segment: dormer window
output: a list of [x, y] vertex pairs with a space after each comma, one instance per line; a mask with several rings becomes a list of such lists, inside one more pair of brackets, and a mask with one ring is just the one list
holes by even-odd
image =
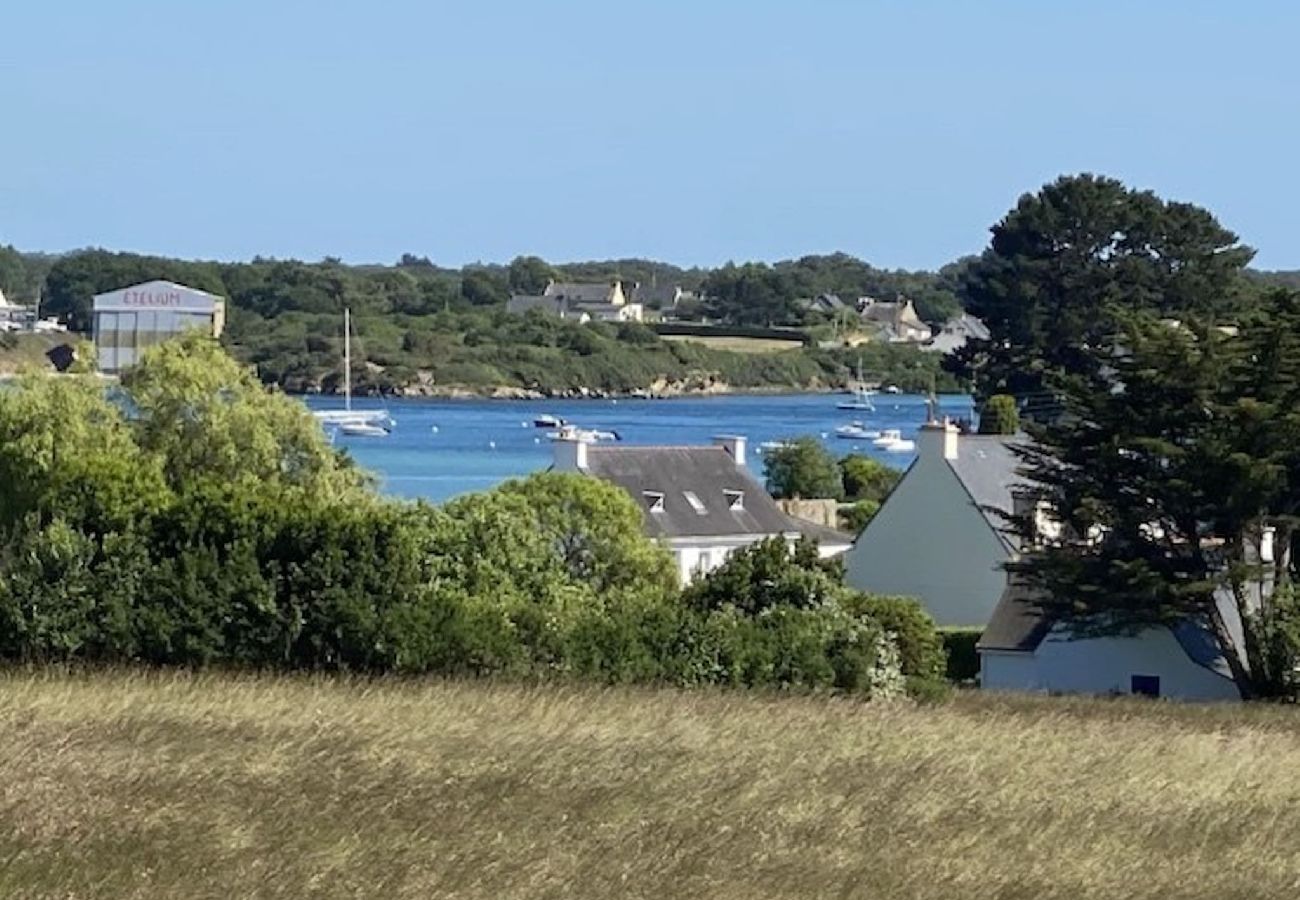
[[684, 491], [683, 494], [684, 497], [697, 514], [702, 516], [707, 515], [708, 511], [705, 505], [695, 493], [691, 491]]
[[724, 495], [727, 501], [728, 509], [732, 511], [743, 511], [744, 507], [744, 492], [740, 490], [724, 489]]
[[665, 496], [662, 492], [648, 491], [643, 491], [643, 497], [647, 504], [649, 511], [653, 513], [665, 511]]

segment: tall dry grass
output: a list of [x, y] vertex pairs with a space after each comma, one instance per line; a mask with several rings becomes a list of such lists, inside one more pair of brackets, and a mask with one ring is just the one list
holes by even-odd
[[117, 898], [280, 897], [612, 897], [1223, 898], [1295, 897], [1300, 890], [1300, 729], [1292, 709], [1184, 707], [1151, 703], [963, 696], [949, 706], [918, 707], [751, 694], [255, 677], [16, 674], [0, 677], [0, 897]]

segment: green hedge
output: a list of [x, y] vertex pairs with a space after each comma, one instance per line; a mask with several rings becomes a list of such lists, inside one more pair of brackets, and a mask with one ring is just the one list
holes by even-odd
[[976, 645], [984, 629], [976, 627], [948, 627], [938, 629], [947, 655], [947, 678], [954, 682], [963, 682], [975, 680], [979, 673], [979, 660]]

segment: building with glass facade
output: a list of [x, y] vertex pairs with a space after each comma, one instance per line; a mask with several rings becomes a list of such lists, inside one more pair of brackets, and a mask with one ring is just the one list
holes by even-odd
[[93, 296], [93, 335], [99, 369], [105, 373], [115, 373], [134, 364], [144, 349], [194, 329], [200, 329], [206, 334], [219, 337], [224, 324], [225, 302], [218, 296], [171, 282], [157, 280]]

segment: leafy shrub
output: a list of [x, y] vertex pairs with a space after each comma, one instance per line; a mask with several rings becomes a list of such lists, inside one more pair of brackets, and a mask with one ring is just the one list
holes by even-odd
[[921, 679], [940, 679], [944, 676], [946, 659], [942, 640], [932, 619], [915, 599], [904, 597], [871, 595], [860, 593], [850, 593], [843, 602], [846, 609], [875, 623], [886, 633], [893, 635], [898, 645], [902, 670], [905, 675]]
[[1015, 434], [1019, 429], [1019, 413], [1014, 396], [998, 394], [989, 397], [981, 407], [979, 417], [979, 434], [1007, 435]]

